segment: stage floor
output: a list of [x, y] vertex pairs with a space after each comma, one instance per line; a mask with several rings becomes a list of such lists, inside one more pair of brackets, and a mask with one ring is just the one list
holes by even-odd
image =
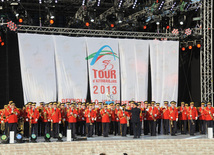
[[[197, 133], [196, 132], [195, 136], [190, 136], [189, 134], [185, 135], [177, 134], [177, 136], [165, 135], [159, 135], [155, 136], [145, 135], [147, 136], [142, 135], [139, 139], [133, 139], [133, 136], [127, 135], [127, 137], [118, 136], [110, 135], [109, 136], [109, 137], [98, 136], [94, 136], [86, 139], [88, 140], [86, 141], [105, 141], [118, 140], [122, 141], [120, 140], [149, 140], [172, 139], [207, 139], [207, 135], [201, 135]], [[37, 140], [37, 142], [45, 142], [45, 141], [44, 137], [38, 137]], [[50, 140], [51, 142], [55, 142], [59, 139], [54, 138], [51, 138]], [[67, 140], [67, 138], [65, 137], [62, 138], [63, 142], [66, 142]], [[77, 138], [85, 138], [83, 137], [77, 136]]]

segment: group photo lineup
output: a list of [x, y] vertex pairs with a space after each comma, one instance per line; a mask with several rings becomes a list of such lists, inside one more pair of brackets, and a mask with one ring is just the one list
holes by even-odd
[[75, 155], [145, 155], [160, 154], [164, 155], [173, 154], [177, 155], [184, 154], [212, 154], [214, 145], [214, 124], [213, 45], [213, 15], [214, 1], [210, 0], [0, 0], [0, 7], [0, 154], [11, 155], [27, 154], [56, 155], [62, 154]]

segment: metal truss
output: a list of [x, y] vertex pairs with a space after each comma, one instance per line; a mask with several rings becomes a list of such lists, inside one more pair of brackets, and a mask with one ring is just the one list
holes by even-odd
[[61, 35], [76, 36], [81, 36], [100, 37], [105, 37], [120, 38], [147, 39], [162, 39], [167, 38], [167, 40], [178, 40], [179, 38], [179, 37], [171, 33], [151, 33], [143, 32], [117, 31], [111, 31], [99, 30], [81, 29], [65, 28], [47, 27], [31, 26], [23, 25], [19, 25], [17, 29], [18, 32], [32, 33], [55, 34]]
[[201, 16], [203, 20], [201, 20], [201, 24], [203, 28], [202, 30], [203, 38], [203, 47], [201, 48], [200, 55], [200, 59], [201, 71], [200, 75], [201, 81], [201, 101], [208, 101], [213, 103], [213, 28], [213, 0], [203, 0], [202, 8], [203, 8], [201, 12]]

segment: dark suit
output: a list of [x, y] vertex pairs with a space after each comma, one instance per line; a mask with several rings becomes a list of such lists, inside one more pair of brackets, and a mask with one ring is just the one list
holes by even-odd
[[134, 138], [140, 137], [140, 132], [138, 132], [140, 127], [140, 114], [141, 110], [140, 109], [136, 107], [137, 108], [132, 108], [131, 110], [127, 110], [126, 108], [126, 112], [127, 111], [133, 114], [132, 115], [131, 121], [133, 125]]

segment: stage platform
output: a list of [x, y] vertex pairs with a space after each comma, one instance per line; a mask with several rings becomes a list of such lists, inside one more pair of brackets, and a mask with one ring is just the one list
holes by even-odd
[[160, 154], [189, 154], [213, 154], [214, 143], [214, 139], [208, 139], [206, 135], [200, 135], [196, 134], [196, 136], [182, 135], [178, 134], [178, 136], [163, 135], [159, 135], [155, 137], [147, 136], [143, 136], [139, 139], [133, 139], [133, 136], [129, 136], [125, 137], [117, 136], [110, 135], [109, 137], [101, 137], [103, 136], [98, 137], [96, 136], [92, 138], [87, 138], [87, 140], [81, 141], [75, 141], [67, 142], [65, 136], [63, 139], [64, 142], [57, 142], [57, 139], [51, 139], [51, 142], [45, 142], [44, 137], [38, 137], [37, 143], [30, 143], [0, 144], [0, 154], [2, 155], [6, 154], [13, 155], [17, 154], [24, 155], [22, 154], [31, 155], [35, 154], [56, 155], [66, 154], [71, 155], [99, 155], [100, 153], [104, 153], [107, 155], [122, 155], [126, 152], [128, 155], [155, 154], [153, 155]]

